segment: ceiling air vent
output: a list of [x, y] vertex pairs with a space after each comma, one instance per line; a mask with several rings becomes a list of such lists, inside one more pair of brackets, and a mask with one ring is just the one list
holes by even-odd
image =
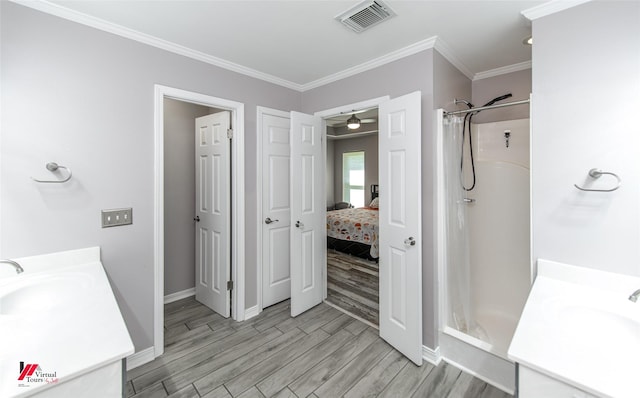
[[359, 33], [383, 21], [396, 15], [394, 11], [386, 4], [379, 0], [367, 0], [361, 3], [360, 3], [334, 18], [354, 31]]

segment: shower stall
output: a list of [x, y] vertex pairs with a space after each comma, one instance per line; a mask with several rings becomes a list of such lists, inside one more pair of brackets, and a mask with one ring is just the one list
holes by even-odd
[[[508, 392], [513, 392], [515, 385], [515, 366], [507, 357], [507, 351], [530, 289], [531, 280], [530, 227], [529, 119], [524, 119], [474, 124], [461, 111], [462, 117], [438, 109], [438, 169], [437, 173], [438, 195], [438, 251], [440, 314], [440, 328], [439, 335], [441, 355], [448, 361]], [[528, 100], [510, 104], [525, 105]], [[485, 109], [489, 113], [492, 106], [473, 109]]]

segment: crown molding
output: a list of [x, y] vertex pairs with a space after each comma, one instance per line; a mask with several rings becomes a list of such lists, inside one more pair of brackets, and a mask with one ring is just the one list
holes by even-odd
[[521, 14], [531, 21], [580, 5], [587, 2], [592, 0], [552, 0], [542, 4], [522, 11]]
[[527, 61], [515, 64], [497, 68], [481, 72], [476, 73], [473, 77], [473, 81], [484, 79], [497, 76], [515, 72], [532, 68], [532, 61]]
[[45, 0], [11, 0], [12, 2], [49, 14], [123, 37], [161, 49], [190, 58], [251, 77], [301, 92], [302, 85], [265, 73], [213, 56], [131, 29], [55, 4]]
[[[503, 74], [531, 68], [531, 61], [499, 68], [475, 74], [458, 58], [447, 44], [440, 38], [436, 36], [425, 39], [361, 64], [327, 76], [305, 84], [296, 83], [198, 51], [119, 25], [50, 2], [46, 0], [9, 0], [15, 3], [49, 14], [158, 48], [170, 52], [241, 74], [300, 92], [307, 91], [384, 65], [418, 53], [428, 49], [435, 49], [462, 73], [470, 79], [477, 80]], [[591, 0], [563, 0], [561, 1], [552, 1], [522, 12], [525, 16], [529, 18], [528, 12], [539, 13], [538, 8], [548, 10], [552, 9], [556, 12]]]
[[415, 43], [377, 58], [371, 60], [358, 65], [302, 85], [301, 91], [306, 91], [334, 82], [375, 68], [392, 62], [434, 47], [437, 40], [437, 35]]
[[455, 55], [453, 51], [442, 39], [438, 38], [436, 42], [435, 49], [446, 59], [468, 78], [473, 80], [474, 73], [470, 71], [466, 65], [461, 61]]

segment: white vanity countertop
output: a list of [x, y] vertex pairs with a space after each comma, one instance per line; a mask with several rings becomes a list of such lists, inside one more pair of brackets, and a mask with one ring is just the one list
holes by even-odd
[[[133, 353], [134, 348], [100, 259], [100, 248], [91, 248], [40, 256], [17, 259], [25, 270], [22, 274], [9, 276], [5, 273], [0, 274], [0, 397], [27, 396], [64, 382], [123, 358]], [[49, 374], [55, 373], [55, 377], [48, 377], [53, 383], [40, 382], [28, 383], [28, 387], [19, 385], [20, 361], [26, 364], [38, 364], [42, 372]]]
[[640, 377], [638, 371], [638, 361], [640, 357], [640, 300], [635, 304], [627, 299], [631, 293], [640, 288], [640, 278], [542, 260], [538, 260], [538, 274], [529, 296], [508, 352], [509, 358], [532, 369], [572, 385], [597, 396], [622, 398], [639, 396], [640, 391]]

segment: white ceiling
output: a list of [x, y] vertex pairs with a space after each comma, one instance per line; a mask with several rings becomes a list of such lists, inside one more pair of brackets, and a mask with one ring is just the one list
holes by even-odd
[[230, 62], [303, 88], [341, 73], [417, 43], [427, 42], [437, 36], [439, 45], [448, 50], [446, 55], [469, 77], [485, 71], [526, 63], [531, 60], [531, 48], [521, 43], [531, 32], [530, 22], [520, 12], [543, 3], [545, 1], [456, 1], [386, 1], [398, 15], [360, 34], [352, 32], [333, 18], [360, 1], [353, 1], [214, 1], [210, 0], [190, 1], [102, 1], [52, 0], [44, 5], [71, 9], [186, 48], [203, 54]]

